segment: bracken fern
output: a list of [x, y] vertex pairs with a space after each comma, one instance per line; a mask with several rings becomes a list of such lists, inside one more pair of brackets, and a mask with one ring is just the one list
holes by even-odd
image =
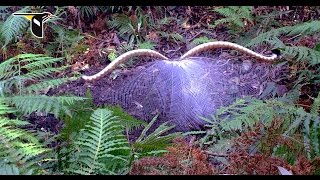
[[246, 45], [247, 47], [251, 47], [265, 43], [269, 44], [270, 45], [274, 48], [279, 48], [283, 50], [283, 54], [296, 59], [297, 61], [304, 60], [308, 61], [311, 65], [319, 64], [320, 60], [320, 52], [306, 47], [298, 46], [288, 46], [283, 43], [279, 38], [281, 35], [291, 36], [298, 35], [310, 35], [319, 34], [320, 25], [320, 21], [312, 21], [310, 22], [306, 22], [291, 26], [287, 26], [275, 29], [273, 29], [264, 33], [259, 34], [258, 36], [254, 38], [247, 44]]
[[[26, 33], [27, 28], [29, 25], [29, 21], [25, 19], [26, 18], [20, 16], [16, 16], [10, 15], [6, 20], [2, 26], [0, 30], [0, 35], [2, 43], [3, 44], [2, 49], [6, 49], [6, 47], [8, 44], [17, 40], [17, 36], [23, 34], [25, 31]], [[15, 12], [17, 13], [24, 13], [29, 11], [30, 9], [30, 7], [26, 7], [18, 11]]]
[[320, 106], [320, 93], [318, 93], [318, 95], [315, 99], [314, 97], [314, 101], [313, 104], [312, 104], [310, 109], [310, 113], [315, 115], [319, 115], [319, 111], [318, 113]]
[[69, 163], [70, 165], [67, 171], [77, 174], [116, 174], [124, 172], [128, 166], [130, 157], [130, 148], [129, 144], [127, 140], [123, 134], [123, 127], [119, 122], [116, 116], [112, 116], [112, 111], [105, 109], [98, 109], [94, 111], [91, 117], [91, 122], [86, 125], [85, 129], [83, 129], [75, 140], [73, 144], [74, 145], [73, 150], [72, 157]]
[[[1, 89], [0, 94], [8, 93], [12, 94], [13, 93], [19, 93], [17, 94], [27, 93], [26, 90], [33, 91], [40, 91], [43, 89], [36, 89], [33, 87], [29, 89], [25, 88], [28, 84], [26, 83], [35, 82], [50, 77], [51, 74], [55, 72], [61, 72], [67, 68], [65, 67], [61, 67], [57, 68], [53, 66], [63, 60], [63, 58], [54, 58], [39, 54], [22, 54], [11, 58], [5, 61], [0, 64], [0, 85]], [[54, 87], [61, 84], [60, 83], [65, 83], [65, 79], [59, 79], [55, 81], [46, 81], [46, 85]], [[16, 87], [15, 91], [11, 88]], [[37, 86], [41, 88], [44, 86]]]
[[16, 107], [25, 115], [29, 114], [35, 111], [45, 113], [53, 113], [56, 117], [62, 112], [71, 116], [70, 111], [67, 106], [72, 104], [76, 101], [80, 101], [85, 98], [72, 96], [57, 96], [35, 95], [47, 90], [58, 86], [76, 78], [64, 78], [50, 79], [52, 73], [63, 71], [67, 67], [55, 67], [56, 63], [61, 63], [62, 58], [54, 58], [39, 54], [22, 54], [7, 60], [0, 64], [0, 94], [6, 102], [6, 103]]
[[16, 119], [7, 119], [6, 115], [15, 111], [4, 104], [2, 99], [0, 99], [0, 162], [1, 166], [0, 168], [0, 172], [6, 174], [17, 174], [15, 173], [24, 174], [30, 174], [33, 168], [39, 168], [38, 163], [44, 160], [42, 154], [50, 151], [42, 145], [37, 139], [34, 135], [19, 127], [29, 124], [27, 122]]
[[226, 17], [215, 21], [214, 25], [211, 26], [212, 28], [218, 26], [219, 24], [223, 24], [227, 23], [231, 25], [231, 29], [236, 30], [239, 28], [243, 28], [245, 26], [244, 22], [245, 20], [251, 22], [252, 24], [253, 18], [251, 14], [253, 6], [229, 6], [227, 7], [221, 8], [217, 8], [212, 11], [214, 11]]
[[293, 104], [288, 102], [283, 101], [280, 99], [261, 100], [253, 98], [247, 98], [238, 100], [234, 103], [227, 107], [223, 107], [218, 110], [215, 119], [220, 119], [221, 130], [225, 132], [229, 132], [236, 131], [244, 132], [252, 129], [255, 125], [260, 123], [264, 126], [269, 127], [271, 123], [275, 118], [279, 118], [283, 119], [283, 126], [284, 130], [283, 135], [289, 137], [295, 133], [300, 131], [303, 135], [305, 148], [307, 151], [307, 155], [309, 158], [314, 157], [319, 155], [319, 116], [314, 114], [308, 113], [301, 107], [297, 107]]
[[171, 145], [172, 140], [178, 137], [181, 137], [182, 134], [180, 132], [170, 133], [166, 135], [163, 134], [165, 134], [175, 127], [174, 125], [169, 126], [167, 121], [159, 126], [151, 133], [147, 135], [147, 132], [155, 122], [156, 121], [158, 116], [155, 116], [151, 121], [143, 130], [138, 138], [132, 145], [134, 152], [138, 157], [139, 158], [144, 156], [148, 156], [160, 154], [166, 152], [166, 148], [170, 145]]

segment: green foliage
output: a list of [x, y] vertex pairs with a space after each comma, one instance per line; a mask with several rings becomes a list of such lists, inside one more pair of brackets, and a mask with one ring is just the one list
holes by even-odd
[[[2, 43], [2, 49], [4, 49], [4, 51], [9, 43], [17, 41], [17, 37], [23, 35], [21, 34], [25, 33], [30, 24], [30, 22], [26, 19], [25, 18], [20, 16], [16, 16], [10, 15], [6, 20], [2, 26], [0, 30], [0, 39]], [[18, 11], [15, 12], [17, 13], [24, 13], [29, 11], [30, 9], [30, 7], [26, 7]]]
[[48, 89], [48, 87], [51, 88], [57, 87], [63, 84], [68, 82], [73, 79], [71, 78], [60, 78], [56, 79], [51, 79], [43, 81], [33, 84], [29, 85], [22, 90], [28, 93], [39, 93], [39, 91]]
[[147, 42], [140, 43], [138, 44], [138, 48], [141, 49], [154, 49], [154, 48], [156, 45], [149, 41], [145, 41]]
[[32, 113], [33, 112], [40, 112], [46, 115], [50, 113], [54, 114], [56, 118], [57, 117], [62, 113], [64, 113], [70, 116], [72, 116], [70, 111], [67, 105], [71, 105], [76, 101], [80, 101], [84, 99], [82, 97], [70, 96], [57, 96], [59, 97], [54, 96], [38, 95], [37, 96], [33, 95], [23, 95], [21, 96], [15, 96], [3, 98], [7, 103], [14, 106], [19, 109], [19, 110], [23, 115], [27, 115]]
[[47, 47], [46, 45], [46, 50], [48, 54], [54, 55], [59, 54], [64, 57], [69, 61], [77, 54], [84, 53], [87, 49], [90, 46], [84, 45], [82, 43], [83, 41], [85, 36], [82, 35], [78, 29], [74, 30], [67, 29], [67, 28], [60, 25], [56, 25], [54, 24], [50, 26], [52, 28], [54, 35], [55, 33], [55, 37], [54, 41], [48, 43]]
[[81, 129], [84, 129], [86, 124], [87, 124], [90, 119], [90, 117], [96, 106], [93, 102], [91, 92], [88, 88], [87, 90], [85, 100], [81, 101], [77, 101], [69, 108], [72, 116], [64, 115], [62, 118], [64, 122], [64, 128], [62, 129], [60, 134], [63, 140], [69, 141], [72, 135], [77, 132]]
[[120, 121], [119, 122], [123, 127], [129, 131], [131, 131], [137, 128], [143, 127], [147, 126], [147, 123], [144, 121], [137, 119], [130, 115], [126, 112], [119, 106], [106, 106], [106, 108], [112, 111], [114, 116], [115, 116], [119, 117]]
[[[239, 99], [234, 103], [227, 107], [218, 108], [216, 116], [213, 116], [213, 123], [219, 118], [220, 126], [220, 130], [218, 130], [218, 134], [229, 132], [232, 136], [232, 132], [244, 132], [250, 130], [257, 124], [261, 124], [266, 127], [270, 127], [272, 120], [279, 118], [283, 120], [283, 136], [289, 137], [295, 133], [299, 132], [303, 133], [305, 148], [307, 151], [307, 155], [309, 158], [319, 156], [319, 121], [320, 123], [319, 116], [313, 114], [307, 113], [302, 107], [297, 107], [293, 104], [288, 101], [283, 101], [283, 98], [266, 100], [265, 101], [253, 98], [249, 98], [245, 99]], [[216, 129], [213, 130], [217, 131]]]
[[10, 165], [4, 162], [5, 161], [0, 161], [0, 175], [32, 175], [32, 169], [27, 172], [23, 173], [20, 170], [16, 165], [12, 164]]
[[[86, 126], [79, 131], [74, 133], [69, 146], [58, 153], [58, 159], [60, 159], [61, 164], [60, 169], [66, 173], [77, 174], [127, 174], [130, 168], [131, 162], [135, 159], [147, 156], [154, 156], [166, 152], [166, 148], [170, 145], [171, 140], [181, 135], [181, 133], [168, 133], [174, 126], [167, 126], [167, 123], [161, 125], [148, 135], [147, 132], [154, 123], [157, 117], [156, 117], [148, 124], [145, 123], [130, 116], [119, 107], [113, 107], [109, 106], [102, 109], [100, 108], [94, 111], [90, 117], [90, 121], [86, 121]], [[127, 138], [124, 134], [124, 130], [136, 128], [142, 126], [146, 126], [137, 140], [130, 145]]]
[[157, 119], [158, 116], [155, 116], [152, 120], [143, 130], [138, 138], [132, 145], [134, 153], [138, 156], [138, 158], [145, 156], [155, 155], [166, 152], [166, 148], [170, 145], [171, 145], [172, 140], [178, 137], [181, 137], [182, 134], [179, 132], [174, 133], [170, 133], [168, 132], [174, 128], [174, 126], [168, 126], [168, 122], [162, 124], [158, 127], [151, 133], [147, 136], [147, 132], [151, 127]]
[[2, 20], [8, 18], [6, 17], [10, 16], [11, 12], [10, 13], [11, 6], [1, 6], [0, 9], [0, 17]]
[[166, 38], [167, 41], [171, 40], [172, 41], [176, 43], [178, 42], [176, 41], [184, 42], [185, 40], [183, 36], [178, 33], [171, 33], [163, 32], [159, 32], [160, 36], [164, 38]]
[[123, 38], [127, 41], [128, 41], [128, 44], [132, 44], [138, 41], [138, 42], [142, 41], [141, 31], [142, 25], [142, 19], [140, 18], [136, 21], [132, 19], [128, 16], [124, 14], [117, 14], [112, 17], [112, 20], [108, 21], [108, 25], [112, 28], [114, 28], [118, 30], [119, 32], [119, 36]]
[[79, 9], [81, 17], [86, 18], [92, 18], [98, 14], [98, 12], [100, 12], [104, 11], [105, 7], [99, 6], [78, 6], [77, 8]]
[[312, 35], [317, 34], [319, 33], [318, 29], [320, 28], [320, 21], [313, 21], [309, 22], [306, 22], [291, 26], [287, 26], [275, 29], [273, 29], [264, 33], [259, 34], [258, 36], [254, 38], [245, 46], [250, 47], [264, 43], [270, 44], [273, 48], [279, 48], [283, 51], [283, 55], [287, 55], [292, 58], [293, 58], [297, 61], [305, 60], [308, 62], [312, 65], [318, 64], [320, 61], [319, 56], [320, 58], [320, 52], [316, 50], [301, 46], [288, 46], [283, 43], [279, 38], [281, 35], [291, 36], [298, 35]]
[[320, 116], [319, 115], [319, 111], [318, 113], [320, 106], [320, 93], [318, 93], [318, 95], [315, 99], [314, 97], [314, 101], [312, 105], [311, 104], [310, 113], [313, 114]]
[[122, 133], [123, 129], [116, 116], [112, 116], [112, 111], [105, 109], [98, 109], [94, 111], [91, 117], [91, 122], [87, 124], [85, 129], [81, 131], [75, 140], [73, 150], [72, 157], [69, 162], [69, 168], [66, 169], [72, 173], [79, 174], [116, 174], [125, 172], [128, 168], [130, 156], [130, 147], [128, 141]]
[[235, 31], [242, 30], [240, 29], [245, 27], [244, 21], [247, 21], [252, 23], [253, 19], [252, 14], [251, 15], [253, 6], [230, 6], [222, 8], [217, 8], [212, 11], [214, 11], [226, 17], [221, 19], [216, 20], [214, 24], [211, 26], [209, 27], [213, 28], [219, 25], [220, 24], [226, 24], [226, 23], [232, 27], [229, 28]]
[[[63, 58], [54, 58], [39, 54], [21, 54], [11, 58], [7, 60], [0, 64], [0, 84], [1, 88], [0, 94], [8, 93], [13, 94], [11, 93], [16, 93], [20, 94], [25, 93], [25, 88], [28, 82], [32, 82], [41, 80], [49, 76], [55, 72], [61, 72], [67, 68], [65, 67], [55, 68], [54, 65], [59, 62], [63, 61]], [[53, 83], [46, 82], [48, 86], [60, 85], [55, 81], [50, 81]], [[43, 89], [35, 89], [33, 86], [32, 91], [40, 91]], [[11, 89], [15, 87], [17, 89]]]
[[[124, 14], [115, 14], [111, 16], [111, 20], [107, 21], [108, 26], [115, 29], [119, 31], [118, 35], [126, 41], [129, 46], [133, 46], [135, 44], [140, 44], [140, 43], [145, 41], [145, 38], [148, 32], [149, 32], [149, 28], [152, 28], [155, 24], [150, 16], [150, 15], [144, 13], [144, 11], [140, 8], [142, 7], [137, 6], [134, 11], [132, 9], [132, 15], [130, 16], [127, 15], [123, 13]], [[130, 12], [132, 8], [133, 7], [128, 7]]]
[[66, 67], [55, 67], [54, 65], [62, 61], [62, 58], [54, 58], [39, 54], [22, 54], [11, 58], [0, 64], [0, 95], [3, 96], [6, 103], [17, 107], [21, 113], [25, 115], [35, 111], [46, 113], [52, 113], [57, 116], [62, 112], [71, 115], [70, 111], [66, 105], [70, 105], [74, 103], [74, 101], [80, 101], [84, 99], [80, 97], [70, 96], [51, 97], [43, 95], [36, 95], [32, 93], [38, 94], [51, 88], [56, 87], [66, 82], [74, 79], [75, 78], [46, 79], [50, 77], [52, 73], [60, 72], [66, 69]]
[[45, 160], [42, 154], [50, 151], [42, 145], [34, 135], [21, 128], [21, 126], [27, 125], [27, 122], [16, 119], [7, 119], [6, 115], [13, 112], [13, 110], [4, 104], [0, 98], [0, 167], [0, 172], [4, 174], [15, 174], [19, 173], [24, 174], [28, 174], [32, 173], [32, 169], [40, 168], [37, 164]]
[[214, 39], [209, 39], [209, 38], [205, 36], [200, 36], [202, 37], [196, 38], [191, 42], [191, 43], [195, 45], [197, 45], [205, 43], [214, 41]]
[[112, 28], [120, 29], [119, 30], [119, 35], [122, 36], [125, 34], [135, 34], [135, 30], [132, 25], [132, 23], [129, 17], [129, 16], [123, 14], [119, 14], [119, 15], [114, 16], [112, 20], [108, 22], [108, 25]]
[[115, 60], [117, 57], [116, 52], [117, 51], [113, 50], [108, 54], [108, 59], [111, 61]]

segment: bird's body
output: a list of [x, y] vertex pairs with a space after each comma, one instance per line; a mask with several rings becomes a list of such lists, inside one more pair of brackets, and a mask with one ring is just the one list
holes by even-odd
[[[205, 121], [201, 120], [201, 117], [207, 117], [214, 113], [219, 107], [228, 105], [238, 98], [248, 95], [258, 96], [261, 92], [261, 88], [268, 75], [267, 73], [260, 74], [261, 69], [256, 72], [253, 64], [249, 64], [227, 61], [218, 57], [213, 58], [195, 57], [189, 57], [210, 48], [218, 48], [221, 44], [225, 47], [232, 47], [249, 54], [263, 61], [270, 62], [275, 59], [278, 55], [266, 56], [262, 55], [235, 44], [226, 42], [212, 42], [194, 48], [186, 53], [180, 58], [175, 60], [171, 60], [157, 52], [150, 50], [136, 50], [130, 51], [120, 56], [105, 68], [95, 75], [87, 76], [82, 76], [83, 80], [93, 82], [96, 88], [93, 89], [94, 101], [115, 105], [119, 105], [131, 114], [147, 121], [151, 120], [158, 112], [160, 121], [168, 121], [175, 125], [177, 130], [182, 131], [186, 131], [199, 129], [204, 126]], [[110, 82], [106, 75], [111, 73], [120, 63], [123, 63], [134, 55], [147, 55], [155, 57], [155, 61], [147, 63], [143, 68], [133, 68], [128, 75], [121, 77], [121, 73]], [[104, 95], [99, 94], [104, 91]]]

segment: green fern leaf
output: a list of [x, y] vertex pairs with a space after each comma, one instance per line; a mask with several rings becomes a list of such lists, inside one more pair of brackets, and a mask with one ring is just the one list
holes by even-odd
[[201, 36], [203, 37], [196, 38], [191, 42], [192, 44], [197, 45], [205, 43], [214, 41], [214, 39], [209, 39], [209, 38], [205, 36]]
[[[91, 123], [87, 124], [85, 129], [81, 131], [81, 132], [74, 142], [74, 149], [73, 158], [70, 163], [72, 163], [68, 170], [74, 173], [79, 174], [116, 174], [123, 171], [128, 166], [130, 157], [130, 149], [128, 141], [122, 133], [124, 127], [120, 125], [116, 116], [112, 116], [112, 111], [105, 109], [98, 109], [94, 111], [91, 117]], [[113, 168], [112, 164], [116, 164], [119, 166], [117, 168]]]
[[70, 111], [67, 105], [66, 104], [70, 105], [74, 103], [74, 101], [81, 101], [85, 98], [74, 96], [60, 96], [56, 97], [52, 96], [38, 95], [37, 96], [33, 95], [23, 95], [21, 96], [16, 96], [3, 98], [4, 100], [10, 104], [15, 106], [21, 112], [26, 115], [27, 115], [33, 112], [40, 112], [46, 114], [51, 113], [58, 117], [61, 112], [66, 114], [70, 116], [72, 116]]
[[156, 45], [148, 41], [147, 42], [139, 43], [138, 46], [139, 49], [154, 49], [155, 46]]
[[[50, 77], [52, 73], [64, 71], [68, 66], [57, 67], [59, 68], [54, 67], [56, 63], [61, 62], [64, 58], [54, 58], [39, 54], [21, 54], [7, 60], [0, 64], [0, 94], [8, 93], [13, 94], [15, 93], [12, 88], [15, 87], [17, 92], [18, 90], [20, 94], [25, 90], [30, 92], [30, 90], [37, 91], [36, 87], [40, 88], [46, 83], [43, 81], [38, 85], [34, 85], [28, 89], [25, 89], [26, 82], [31, 81], [38, 81]], [[63, 82], [63, 79], [59, 80], [53, 81], [48, 81], [46, 84], [56, 85]]]
[[132, 145], [133, 148], [135, 153], [139, 156], [145, 156], [149, 154], [153, 154], [154, 156], [154, 152], [165, 152], [166, 148], [170, 145], [171, 145], [172, 140], [178, 137], [181, 137], [182, 133], [178, 132], [165, 135], [163, 135], [175, 127], [173, 126], [167, 126], [168, 122], [162, 124], [156, 129], [151, 133], [147, 136], [147, 132], [151, 127], [157, 119], [158, 116], [155, 116], [151, 121], [143, 130], [138, 138]]
[[[22, 33], [26, 32], [27, 28], [29, 25], [29, 21], [24, 18], [25, 17], [15, 16], [12, 15], [8, 17], [2, 26], [0, 30], [1, 37], [3, 38], [3, 45], [2, 49], [5, 49], [6, 47], [9, 43], [17, 41], [17, 36], [22, 34]], [[23, 13], [27, 12], [30, 8], [28, 7], [26, 7], [16, 12], [17, 13]]]
[[120, 117], [118, 118], [120, 119], [119, 123], [124, 126], [124, 127], [130, 131], [132, 131], [132, 130], [140, 127], [144, 127], [148, 124], [146, 122], [135, 118], [131, 116], [126, 112], [119, 106], [107, 106], [106, 108], [112, 111], [114, 116]]
[[238, 28], [243, 28], [244, 26], [243, 20], [248, 20], [246, 21], [252, 22], [252, 18], [253, 19], [251, 14], [252, 10], [252, 7], [250, 6], [227, 6], [229, 7], [221, 8], [216, 8], [212, 11], [214, 11], [226, 17], [215, 21], [214, 25], [211, 26], [212, 29], [220, 24], [230, 23], [233, 27]]
[[[4, 174], [5, 173], [17, 173], [18, 170], [24, 174], [30, 172], [34, 168], [38, 167], [37, 164], [39, 162], [37, 158], [43, 154], [49, 152], [49, 149], [45, 148], [38, 140], [38, 139], [28, 132], [20, 128], [19, 126], [27, 124], [26, 122], [18, 120], [8, 119], [4, 116], [6, 113], [10, 113], [13, 111], [8, 106], [4, 104], [2, 99], [0, 99], [0, 162], [7, 162], [4, 164], [0, 165], [1, 173], [5, 170]], [[19, 169], [16, 168], [15, 165], [19, 165]]]
[[248, 47], [252, 47], [256, 45], [260, 45], [264, 43], [268, 44], [272, 46], [272, 48], [278, 48], [283, 49], [283, 54], [291, 57], [297, 60], [297, 61], [304, 60], [308, 62], [312, 65], [316, 65], [316, 64], [320, 63], [320, 52], [306, 47], [296, 46], [287, 46], [278, 38], [283, 35], [290, 36], [301, 34], [299, 35], [312, 35], [317, 34], [319, 33], [320, 25], [320, 21], [312, 21], [310, 22], [306, 22], [292, 26], [287, 26], [271, 30], [267, 32], [261, 34], [254, 38], [248, 43], [245, 45]]
[[38, 93], [38, 92], [48, 88], [48, 87], [53, 88], [58, 87], [58, 86], [70, 81], [74, 79], [71, 78], [58, 78], [60, 79], [45, 80], [41, 81], [41, 82], [30, 85], [23, 89], [24, 92], [29, 93], [34, 93], [32, 92]]
[[313, 104], [311, 105], [310, 112], [312, 114], [319, 115], [319, 111], [318, 113], [320, 105], [320, 93], [318, 93], [318, 95], [314, 100]]

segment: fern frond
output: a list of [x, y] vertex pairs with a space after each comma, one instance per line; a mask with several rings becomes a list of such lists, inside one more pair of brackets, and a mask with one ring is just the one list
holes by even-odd
[[154, 155], [155, 152], [161, 153], [166, 152], [166, 148], [170, 145], [171, 145], [172, 140], [182, 135], [182, 133], [178, 132], [165, 135], [164, 134], [168, 133], [170, 130], [174, 128], [174, 126], [167, 126], [168, 122], [162, 124], [151, 133], [148, 135], [146, 135], [147, 132], [151, 127], [157, 119], [156, 115], [151, 121], [143, 130], [138, 138], [132, 145], [134, 152], [138, 154], [139, 156]]
[[156, 45], [148, 41], [141, 43], [138, 44], [138, 48], [141, 49], [154, 49], [154, 48]]
[[320, 21], [312, 21], [310, 22], [306, 22], [299, 24], [291, 26], [287, 26], [271, 30], [267, 32], [261, 34], [254, 38], [248, 43], [245, 45], [248, 47], [252, 47], [256, 45], [260, 45], [264, 43], [268, 44], [272, 46], [272, 48], [279, 48], [283, 49], [283, 54], [286, 55], [290, 56], [298, 61], [302, 60], [306, 60], [308, 62], [312, 65], [314, 65], [320, 63], [320, 52], [306, 47], [296, 46], [288, 46], [286, 45], [280, 40], [278, 38], [283, 35], [289, 36], [298, 35], [310, 35], [319, 34], [320, 25]]
[[314, 100], [313, 104], [311, 105], [310, 112], [312, 114], [319, 115], [319, 111], [318, 113], [320, 105], [320, 93], [318, 93], [318, 95]]
[[266, 127], [270, 127], [271, 123], [275, 118], [279, 118], [283, 120], [282, 128], [284, 129], [283, 136], [289, 136], [297, 132], [302, 132], [304, 139], [304, 145], [309, 158], [311, 158], [319, 155], [319, 132], [320, 128], [319, 127], [320, 117], [315, 114], [308, 113], [301, 107], [296, 107], [294, 104], [283, 101], [276, 99], [265, 100], [265, 101], [253, 98], [249, 98], [245, 100], [244, 99], [238, 100], [229, 107], [224, 107], [220, 108], [217, 112], [217, 118], [222, 118], [220, 125], [223, 131], [231, 132], [235, 130], [239, 130], [240, 132], [252, 129], [254, 125], [259, 123]]
[[119, 31], [119, 35], [122, 36], [126, 34], [133, 35], [131, 34], [135, 34], [135, 30], [132, 25], [132, 22], [128, 16], [124, 14], [119, 14], [115, 16], [113, 16], [112, 20], [108, 22], [108, 25], [112, 28], [118, 29]]
[[33, 169], [31, 169], [23, 173], [20, 170], [17, 166], [13, 164], [9, 164], [6, 162], [2, 160], [1, 162], [0, 160], [0, 175], [32, 175], [33, 171]]
[[[19, 128], [19, 126], [27, 124], [26, 122], [18, 120], [8, 119], [3, 115], [12, 111], [8, 106], [4, 104], [0, 98], [0, 158], [0, 162], [6, 162], [0, 169], [5, 168], [6, 172], [10, 172], [8, 168], [16, 166], [22, 171], [25, 172], [30, 171], [32, 167], [36, 167], [38, 162], [37, 159], [40, 155], [49, 151], [49, 149], [43, 147], [37, 139], [31, 134], [23, 129]], [[15, 170], [17, 173], [17, 169], [14, 168], [10, 170]]]
[[12, 9], [11, 11], [12, 6], [1, 6], [0, 9], [0, 17], [3, 21], [5, 19], [12, 14]]
[[320, 21], [314, 20], [315, 21], [306, 22], [292, 26], [293, 27], [290, 27], [288, 34], [289, 36], [301, 34], [306, 35], [310, 35], [314, 34], [319, 33], [320, 25]]
[[320, 52], [306, 47], [300, 46], [295, 46], [291, 47], [289, 46], [285, 46], [283, 53], [285, 55], [287, 55], [291, 57], [295, 58], [296, 61], [299, 61], [304, 60], [308, 62], [312, 65], [315, 65], [320, 63]]
[[[2, 26], [0, 30], [1, 39], [3, 39], [3, 44], [2, 49], [5, 49], [8, 44], [12, 42], [17, 40], [17, 36], [22, 34], [22, 33], [26, 32], [27, 28], [29, 25], [29, 21], [27, 20], [23, 17], [10, 15], [6, 20]], [[24, 13], [28, 11], [29, 11], [30, 7], [26, 7], [18, 11], [15, 12], [17, 13]]]
[[[2, 88], [0, 94], [7, 93], [12, 93], [12, 87], [19, 87], [20, 93], [25, 87], [25, 82], [30, 81], [35, 81], [43, 79], [49, 77], [52, 73], [56, 72], [60, 72], [66, 69], [68, 66], [63, 66], [58, 68], [54, 67], [55, 64], [62, 61], [64, 58], [56, 58], [50, 57], [40, 54], [21, 54], [7, 60], [0, 64], [0, 84]], [[58, 83], [58, 81], [47, 82], [49, 84]], [[35, 86], [34, 86], [29, 89], [35, 90]], [[41, 88], [41, 85], [37, 86]]]
[[42, 79], [49, 76], [53, 73], [56, 72], [60, 72], [66, 69], [68, 67], [64, 66], [66, 67], [53, 68], [49, 68], [34, 70], [25, 74], [20, 76], [22, 80], [37, 80]]
[[43, 68], [52, 67], [55, 63], [62, 62], [63, 60], [63, 58], [56, 58], [50, 57], [40, 54], [21, 54], [16, 57], [17, 59], [21, 59], [20, 61], [21, 63], [25, 63], [22, 67], [28, 70], [38, 69]]
[[244, 27], [244, 22], [242, 21], [246, 20], [250, 22], [252, 22], [253, 19], [251, 14], [252, 10], [252, 6], [230, 6], [222, 8], [217, 8], [212, 11], [214, 11], [226, 17], [215, 21], [214, 25], [211, 26], [212, 29], [220, 24], [230, 23], [233, 26], [237, 28], [241, 28]]
[[91, 18], [96, 15], [97, 15], [98, 12], [104, 10], [105, 7], [95, 6], [79, 6], [77, 7], [80, 11], [80, 14], [82, 17]]
[[113, 113], [113, 115], [119, 117], [119, 123], [127, 129], [127, 130], [132, 131], [132, 130], [140, 127], [144, 127], [148, 124], [146, 122], [135, 118], [132, 116], [131, 116], [126, 112], [119, 106], [107, 106], [107, 109], [111, 110]]
[[230, 7], [225, 7], [227, 8], [218, 8], [213, 10], [216, 12], [217, 12], [222, 15], [226, 17], [228, 17], [237, 16], [236, 11], [235, 13], [234, 8]]
[[41, 81], [41, 82], [30, 85], [23, 89], [24, 92], [29, 93], [35, 92], [36, 93], [43, 90], [43, 89], [52, 88], [58, 87], [58, 86], [70, 81], [74, 79], [71, 78], [58, 78], [60, 79], [45, 80]]
[[25, 115], [29, 114], [33, 112], [41, 112], [46, 114], [51, 113], [55, 115], [58, 118], [59, 114], [64, 113], [70, 116], [72, 116], [70, 111], [67, 105], [70, 105], [74, 103], [74, 101], [81, 101], [85, 98], [74, 96], [60, 96], [54, 97], [56, 96], [35, 95], [23, 95], [21, 96], [6, 97], [2, 99], [6, 100], [5, 101], [14, 106], [21, 112]]
[[[117, 117], [112, 116], [112, 111], [105, 109], [98, 109], [94, 111], [91, 117], [91, 122], [87, 124], [85, 129], [81, 131], [81, 132], [74, 142], [74, 149], [73, 156], [69, 169], [67, 170], [77, 174], [116, 174], [124, 170], [122, 169], [127, 167], [129, 163], [130, 151], [129, 143], [123, 134], [122, 135], [123, 128], [118, 121]], [[116, 168], [112, 168], [111, 164], [116, 164], [119, 166]]]
[[172, 40], [177, 43], [177, 41], [179, 41], [183, 42], [184, 40], [183, 36], [178, 33], [173, 33], [159, 32], [160, 35], [168, 40]]
[[205, 43], [214, 41], [214, 39], [209, 39], [209, 38], [205, 36], [201, 36], [203, 37], [196, 38], [190, 43], [194, 43], [192, 44], [197, 45]]

